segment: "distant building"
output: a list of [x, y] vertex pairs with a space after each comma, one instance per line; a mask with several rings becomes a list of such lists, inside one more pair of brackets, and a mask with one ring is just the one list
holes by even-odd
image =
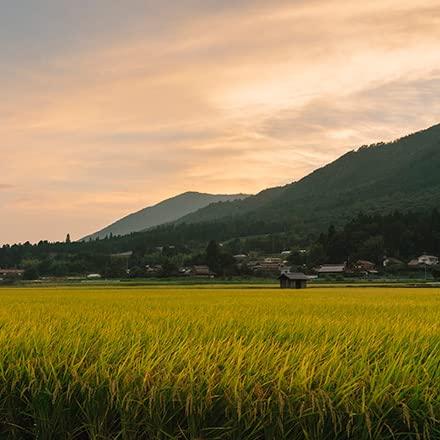
[[247, 262], [247, 267], [251, 270], [256, 273], [261, 273], [278, 274], [284, 271], [288, 271], [289, 267], [287, 266], [288, 262], [287, 261], [277, 257], [268, 257], [261, 259], [253, 259]]
[[434, 266], [439, 264], [439, 258], [435, 256], [429, 255], [424, 254], [417, 258], [419, 264], [422, 265], [430, 266]]
[[299, 273], [283, 272], [278, 279], [279, 279], [280, 283], [280, 288], [285, 289], [303, 289], [307, 287], [307, 283], [309, 279], [309, 277], [303, 273]]
[[385, 257], [384, 261], [383, 262], [383, 267], [388, 268], [386, 267], [399, 266], [404, 266], [405, 264], [404, 262], [398, 259], [390, 257]]
[[281, 258], [271, 257], [267, 257], [269, 258], [264, 258], [264, 260], [260, 262], [259, 263], [259, 269], [264, 272], [280, 272], [284, 267], [284, 263], [282, 259]]
[[420, 263], [419, 263], [418, 259], [413, 259], [408, 262], [408, 267], [413, 269], [417, 269], [421, 267]]
[[99, 280], [103, 277], [99, 274], [90, 274], [85, 277], [89, 280]]
[[215, 276], [215, 273], [211, 271], [207, 265], [196, 265], [191, 268], [191, 270], [189, 274], [192, 276], [199, 277], [209, 277], [211, 278]]
[[375, 269], [375, 265], [373, 262], [366, 260], [359, 260], [354, 263], [354, 268], [361, 270], [371, 270]]
[[322, 265], [316, 269], [316, 272], [320, 275], [334, 275], [343, 274], [346, 270], [346, 265], [345, 263], [343, 264], [326, 264]]
[[156, 275], [161, 273], [163, 269], [162, 265], [158, 264], [154, 265], [149, 265], [145, 266], [145, 270], [148, 276], [149, 275]]
[[0, 277], [22, 277], [25, 271], [20, 269], [0, 269]]
[[417, 258], [413, 259], [408, 263], [408, 267], [414, 269], [435, 266], [439, 264], [439, 258], [435, 256], [427, 255], [424, 254]]
[[377, 273], [376, 266], [373, 262], [366, 260], [358, 260], [352, 266], [354, 270], [358, 272], [371, 273]]

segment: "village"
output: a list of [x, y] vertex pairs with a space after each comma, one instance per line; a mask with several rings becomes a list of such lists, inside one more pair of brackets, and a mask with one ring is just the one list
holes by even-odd
[[[97, 281], [109, 278], [132, 279], [176, 278], [197, 279], [259, 278], [266, 279], [291, 279], [296, 282], [279, 283], [281, 287], [305, 287], [308, 281], [322, 281], [333, 282], [360, 279], [365, 280], [386, 279], [428, 279], [439, 278], [439, 258], [432, 255], [423, 254], [406, 262], [394, 257], [384, 257], [379, 264], [366, 260], [361, 260], [318, 264], [311, 266], [304, 264], [300, 265], [292, 263], [292, 251], [286, 250], [277, 254], [263, 255], [253, 252], [232, 255], [227, 271], [221, 272], [209, 264], [175, 265], [168, 262], [146, 264], [141, 267], [133, 264], [133, 251], [113, 254], [109, 256], [110, 265], [114, 270], [107, 269], [101, 272], [90, 271], [83, 273], [60, 275], [39, 275], [36, 267], [26, 268], [0, 268], [0, 283], [10, 283], [18, 281], [48, 281], [52, 280], [83, 281]], [[307, 250], [295, 251], [303, 255], [307, 254]], [[295, 281], [306, 281], [299, 284]], [[163, 247], [158, 250], [163, 251]]]

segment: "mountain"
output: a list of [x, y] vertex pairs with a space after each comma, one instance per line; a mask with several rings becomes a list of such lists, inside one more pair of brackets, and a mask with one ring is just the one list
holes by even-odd
[[187, 192], [163, 201], [151, 207], [148, 207], [123, 218], [95, 233], [83, 238], [82, 241], [99, 238], [104, 238], [111, 235], [124, 235], [149, 229], [153, 227], [168, 223], [175, 221], [181, 217], [207, 206], [212, 203], [246, 199], [249, 195], [243, 194], [228, 195], [220, 194], [218, 195], [194, 192]]
[[280, 187], [268, 189], [258, 194], [239, 201], [231, 201], [212, 204], [179, 219], [177, 224], [192, 224], [204, 222], [241, 223], [248, 221], [272, 224], [272, 230], [300, 230], [306, 233], [322, 230], [332, 223], [341, 224], [350, 219], [359, 212], [389, 212], [395, 210], [407, 211], [411, 210], [418, 211], [434, 208], [440, 208], [440, 124], [389, 143], [380, 143], [362, 147], [355, 151], [351, 151], [328, 165], [313, 172], [299, 181]]

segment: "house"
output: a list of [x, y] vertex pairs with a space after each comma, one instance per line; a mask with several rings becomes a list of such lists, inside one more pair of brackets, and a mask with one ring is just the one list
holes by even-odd
[[303, 289], [307, 287], [307, 282], [309, 279], [309, 277], [303, 273], [283, 272], [278, 279], [279, 279], [280, 283], [280, 288], [285, 289]]
[[366, 260], [359, 260], [355, 262], [353, 266], [356, 270], [364, 271], [368, 271], [375, 270], [375, 265], [373, 262]]
[[16, 269], [0, 269], [0, 277], [12, 278], [21, 277], [22, 277], [25, 271], [24, 270]]
[[434, 266], [439, 264], [439, 258], [435, 256], [429, 255], [423, 254], [425, 255], [422, 255], [417, 258], [419, 265], [426, 266]]
[[215, 273], [211, 271], [207, 265], [196, 265], [191, 268], [190, 274], [191, 276], [202, 277], [208, 277], [213, 278], [215, 275]]
[[261, 271], [266, 272], [280, 272], [284, 264], [282, 259], [281, 258], [271, 257], [267, 257], [269, 258], [264, 258], [264, 260], [259, 263], [259, 264]]
[[374, 263], [370, 261], [366, 260], [357, 260], [353, 265], [353, 267], [354, 271], [359, 272], [368, 273], [372, 274], [377, 273], [376, 267]]
[[384, 261], [383, 262], [383, 267], [401, 266], [404, 266], [405, 264], [404, 262], [398, 259], [390, 257], [385, 257]]
[[263, 259], [253, 260], [248, 261], [247, 265], [249, 269], [256, 273], [265, 273], [278, 274], [284, 271], [288, 271], [289, 267], [287, 267], [288, 262], [280, 258], [272, 257], [268, 257]]
[[409, 261], [408, 266], [409, 268], [413, 269], [417, 269], [421, 267], [420, 263], [419, 263], [418, 259], [413, 259]]
[[408, 263], [408, 267], [413, 269], [417, 269], [422, 268], [435, 266], [439, 264], [439, 261], [438, 257], [433, 256], [424, 254], [425, 255], [422, 255], [417, 258], [413, 259]]
[[316, 269], [316, 272], [320, 275], [337, 275], [342, 274], [345, 272], [346, 268], [346, 264], [344, 263], [342, 264], [325, 264]]
[[147, 265], [145, 266], [145, 270], [146, 274], [152, 276], [160, 274], [163, 270], [163, 269], [162, 265], [158, 264], [154, 264], [156, 265]]

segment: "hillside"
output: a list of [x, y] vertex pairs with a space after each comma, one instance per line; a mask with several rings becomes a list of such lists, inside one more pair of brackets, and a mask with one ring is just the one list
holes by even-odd
[[181, 217], [207, 206], [212, 203], [229, 201], [243, 199], [249, 196], [244, 194], [226, 195], [217, 195], [194, 192], [187, 192], [163, 201], [151, 207], [148, 207], [125, 217], [106, 227], [101, 230], [82, 239], [86, 240], [100, 238], [104, 238], [111, 235], [124, 235], [149, 229], [153, 227], [168, 223], [175, 221]]
[[224, 222], [249, 219], [253, 221], [287, 223], [292, 229], [299, 227], [307, 232], [324, 228], [331, 223], [339, 224], [351, 218], [359, 211], [372, 212], [388, 212], [394, 210], [424, 210], [440, 206], [440, 124], [405, 137], [390, 143], [382, 143], [364, 147], [346, 154], [331, 164], [319, 169], [297, 182], [281, 187], [269, 189], [244, 200], [213, 204], [180, 219], [179, 222], [188, 224], [220, 220]]

